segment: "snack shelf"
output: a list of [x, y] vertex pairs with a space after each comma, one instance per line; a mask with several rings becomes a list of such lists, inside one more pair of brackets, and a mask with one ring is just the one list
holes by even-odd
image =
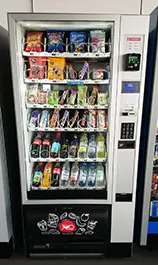
[[23, 56], [28, 57], [32, 56], [41, 57], [53, 57], [76, 58], [100, 58], [102, 59], [106, 58], [110, 58], [111, 54], [110, 52], [102, 53], [98, 52], [100, 53], [84, 52], [86, 53], [75, 53], [65, 52], [61, 53], [57, 52], [50, 52], [52, 53], [46, 52], [28, 52], [24, 51], [22, 52]]
[[106, 162], [106, 158], [59, 158], [61, 157], [55, 158], [50, 158], [52, 157], [46, 158], [34, 158], [30, 157], [30, 162], [104, 162], [104, 163]]
[[74, 80], [66, 79], [62, 80], [54, 79], [53, 80], [47, 79], [34, 79], [24, 78], [24, 82], [27, 83], [34, 83], [47, 84], [45, 83], [50, 84], [61, 84], [76, 85], [93, 84], [109, 84], [109, 79], [101, 80], [93, 80], [89, 79], [85, 80], [76, 80], [78, 79]]
[[29, 132], [40, 131], [56, 132], [58, 131], [71, 132], [107, 132], [107, 128], [59, 128], [61, 127], [53, 128], [44, 128], [38, 127], [32, 128], [28, 126], [28, 130]]
[[32, 108], [47, 109], [52, 109], [56, 108], [61, 109], [108, 109], [108, 104], [104, 105], [85, 105], [83, 106], [75, 104], [76, 105], [70, 105], [64, 104], [66, 105], [61, 105], [57, 104], [59, 105], [42, 104], [32, 104], [26, 103], [26, 108]]

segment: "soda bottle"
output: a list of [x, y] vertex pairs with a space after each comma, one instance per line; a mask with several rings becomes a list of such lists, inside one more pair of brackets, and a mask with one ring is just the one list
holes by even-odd
[[41, 161], [40, 164], [39, 162], [35, 168], [33, 175], [32, 183], [32, 187], [34, 187], [38, 188], [42, 185], [41, 184], [43, 173], [43, 169], [44, 165]]
[[65, 139], [63, 144], [61, 148], [61, 153], [60, 154], [61, 158], [68, 158], [68, 155], [69, 143], [68, 139]]
[[72, 165], [72, 167], [70, 177], [69, 183], [71, 187], [75, 187], [77, 184], [78, 177], [79, 173], [79, 167], [78, 162], [74, 162]]
[[44, 158], [48, 158], [50, 153], [51, 139], [51, 137], [49, 133], [48, 132], [44, 138], [41, 149], [41, 157]]
[[104, 187], [105, 183], [105, 179], [104, 168], [102, 164], [103, 163], [98, 163], [96, 169], [96, 187], [99, 188]]
[[96, 157], [99, 158], [105, 158], [105, 139], [103, 135], [101, 134], [99, 134], [96, 139], [97, 144], [96, 153]]
[[61, 172], [61, 167], [59, 162], [57, 162], [54, 167], [53, 170], [51, 180], [51, 186], [54, 187], [59, 187], [59, 183]]
[[77, 135], [74, 135], [70, 145], [69, 156], [71, 158], [75, 158], [77, 156], [78, 142]]
[[42, 133], [40, 132], [39, 131], [37, 135], [34, 139], [31, 147], [31, 157], [34, 158], [38, 158], [40, 153], [40, 149], [42, 142]]
[[69, 162], [65, 162], [63, 165], [62, 170], [60, 181], [60, 186], [62, 187], [66, 187], [68, 184], [70, 173], [70, 163]]
[[88, 170], [87, 163], [81, 163], [79, 177], [78, 185], [81, 187], [85, 187], [86, 185], [88, 173]]
[[88, 141], [87, 134], [88, 133], [83, 133], [81, 136], [80, 141], [78, 153], [78, 157], [81, 158], [86, 158], [87, 154]]
[[50, 181], [52, 173], [52, 164], [53, 163], [50, 162], [46, 163], [46, 164], [44, 168], [43, 177], [41, 185], [42, 188], [50, 188]]
[[59, 156], [60, 148], [61, 144], [60, 146], [60, 141], [61, 131], [59, 131], [56, 136], [52, 144], [51, 151], [51, 153], [50, 154], [52, 158], [55, 158]]
[[96, 158], [96, 139], [95, 134], [91, 134], [93, 135], [90, 135], [89, 139], [88, 150], [88, 158]]
[[89, 188], [94, 188], [95, 187], [96, 179], [96, 167], [94, 162], [90, 163], [90, 164], [88, 172], [88, 176], [87, 185]]

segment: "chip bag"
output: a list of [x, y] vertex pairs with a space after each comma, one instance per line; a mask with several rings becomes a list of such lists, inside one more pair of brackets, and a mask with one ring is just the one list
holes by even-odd
[[29, 84], [28, 91], [28, 93], [27, 102], [31, 104], [36, 104], [37, 102], [37, 98], [38, 88], [38, 84]]
[[64, 78], [64, 73], [65, 67], [66, 61], [65, 63], [65, 58], [48, 58], [48, 79], [53, 80], [51, 79], [56, 79], [63, 80]]
[[50, 30], [48, 31], [47, 32], [48, 47], [47, 51], [50, 52], [63, 52], [63, 42], [64, 32], [56, 31], [55, 31]]
[[43, 36], [43, 32], [27, 32], [26, 42], [27, 42], [25, 50], [27, 52], [42, 52], [42, 44]]
[[43, 79], [45, 75], [46, 59], [46, 57], [29, 57], [30, 72], [29, 77], [31, 79]]

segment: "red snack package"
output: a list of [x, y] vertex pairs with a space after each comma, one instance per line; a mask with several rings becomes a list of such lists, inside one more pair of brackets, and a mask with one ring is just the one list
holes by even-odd
[[29, 57], [30, 72], [29, 77], [31, 79], [43, 79], [45, 75], [46, 58], [47, 57]]
[[27, 44], [25, 50], [27, 52], [42, 52], [42, 43], [41, 45], [43, 38], [43, 32], [27, 32], [27, 35], [26, 40]]

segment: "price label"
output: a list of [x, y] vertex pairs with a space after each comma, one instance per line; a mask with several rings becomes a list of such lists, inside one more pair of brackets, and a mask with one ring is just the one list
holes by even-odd
[[43, 91], [45, 92], [49, 92], [51, 88], [51, 85], [49, 84], [43, 84]]

